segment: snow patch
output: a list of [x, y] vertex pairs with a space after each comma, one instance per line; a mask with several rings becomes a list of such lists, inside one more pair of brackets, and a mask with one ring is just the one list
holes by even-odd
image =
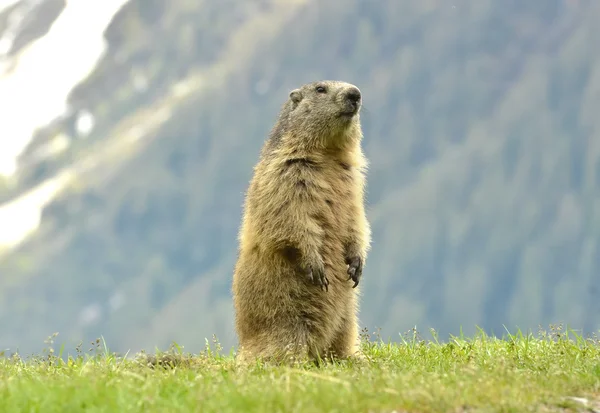
[[[11, 176], [16, 172], [17, 159], [30, 142], [36, 130], [46, 125], [67, 111], [67, 97], [71, 90], [91, 73], [106, 51], [106, 44], [103, 33], [115, 15], [129, 0], [104, 0], [100, 1], [80, 0], [68, 0], [65, 8], [52, 25], [48, 33], [24, 49], [7, 64], [12, 68], [6, 73], [0, 73], [0, 155], [0, 175]], [[0, 11], [18, 2], [17, 0], [0, 0]]]
[[86, 110], [82, 110], [79, 114], [77, 118], [75, 128], [79, 138], [87, 137], [91, 132], [95, 124], [95, 120], [93, 114]]
[[1, 12], [17, 3], [22, 0], [0, 0], [0, 12]]
[[60, 192], [72, 178], [71, 172], [66, 172], [46, 181], [18, 198], [0, 206], [0, 256], [9, 249], [17, 246], [39, 227], [43, 208], [55, 197], [56, 193]]

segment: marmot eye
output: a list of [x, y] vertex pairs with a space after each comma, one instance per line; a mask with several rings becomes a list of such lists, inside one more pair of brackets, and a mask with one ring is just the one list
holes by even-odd
[[326, 88], [322, 86], [317, 86], [316, 89], [315, 89], [317, 93], [326, 93]]

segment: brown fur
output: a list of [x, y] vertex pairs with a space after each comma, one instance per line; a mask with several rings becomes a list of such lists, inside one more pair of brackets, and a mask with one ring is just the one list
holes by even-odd
[[[350, 93], [360, 93], [354, 85], [337, 81], [323, 81], [307, 84], [291, 92], [264, 146], [246, 195], [244, 214], [239, 235], [239, 252], [232, 285], [235, 314], [235, 326], [239, 341], [238, 361], [250, 361], [256, 359], [283, 361], [283, 357], [302, 358], [347, 357], [358, 353], [358, 289], [352, 288], [358, 283], [370, 244], [370, 229], [364, 209], [365, 174], [367, 163], [360, 145], [363, 136], [359, 118], [360, 99], [354, 107], [348, 97]], [[357, 271], [352, 279], [352, 267]]]

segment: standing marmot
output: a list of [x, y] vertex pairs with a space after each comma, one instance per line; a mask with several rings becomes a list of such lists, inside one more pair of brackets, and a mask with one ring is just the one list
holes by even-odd
[[364, 207], [365, 172], [367, 164], [360, 145], [363, 136], [359, 116], [362, 95], [356, 86], [339, 81], [321, 81], [304, 85], [290, 92], [288, 101], [283, 105], [277, 121], [264, 145], [246, 196], [244, 215], [239, 235], [239, 253], [234, 273], [232, 289], [235, 312], [235, 326], [239, 341], [238, 361], [257, 358], [283, 362], [282, 356], [307, 356], [312, 359], [328, 357], [347, 357], [358, 351], [358, 292], [354, 287], [358, 286], [369, 247], [371, 234]]

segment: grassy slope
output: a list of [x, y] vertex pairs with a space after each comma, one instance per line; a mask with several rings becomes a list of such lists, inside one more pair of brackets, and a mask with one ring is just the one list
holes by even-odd
[[473, 339], [455, 338], [447, 343], [423, 340], [416, 334], [400, 345], [388, 345], [381, 342], [364, 344], [369, 360], [363, 364], [346, 362], [318, 368], [312, 366], [278, 367], [255, 366], [247, 370], [237, 370], [230, 356], [221, 356], [218, 347], [210, 346], [202, 353], [191, 358], [180, 351], [171, 352], [171, 359], [181, 361], [177, 367], [153, 369], [140, 363], [140, 358], [123, 360], [105, 350], [92, 357], [77, 356], [65, 362], [48, 363], [48, 358], [57, 358], [51, 354], [34, 361], [23, 361], [16, 358], [0, 358], [0, 411], [27, 411], [138, 411], [234, 412], [243, 411], [395, 411], [399, 412], [468, 411], [581, 411], [582, 403], [569, 397], [584, 397], [592, 405], [600, 402], [600, 342], [554, 331], [550, 334], [544, 333], [537, 336], [511, 335], [501, 340], [480, 335]]

